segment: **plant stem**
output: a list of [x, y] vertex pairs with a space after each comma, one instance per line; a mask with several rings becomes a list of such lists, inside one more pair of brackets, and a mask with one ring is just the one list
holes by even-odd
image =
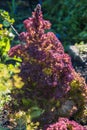
[[11, 27], [18, 36], [19, 36], [19, 34], [15, 28], [14, 29], [13, 25], [10, 25]]

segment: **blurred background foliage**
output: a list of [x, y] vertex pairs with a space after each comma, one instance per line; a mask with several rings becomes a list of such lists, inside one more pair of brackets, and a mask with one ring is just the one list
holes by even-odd
[[35, 7], [38, 3], [42, 3], [42, 0], [4, 0], [4, 2], [2, 1], [0, 1], [0, 9], [3, 9], [9, 12], [11, 17], [13, 17], [15, 20], [15, 24], [13, 24], [17, 27], [16, 28], [19, 32], [23, 31], [23, 20], [29, 17], [30, 15], [31, 17], [31, 14]]
[[54, 32], [55, 32], [65, 45], [68, 44], [73, 44], [77, 42], [83, 41], [87, 42], [87, 14], [86, 16], [87, 12], [87, 1], [85, 0], [81, 1], [83, 0], [71, 0], [73, 1], [69, 0], [45, 0], [43, 4], [44, 12], [44, 14], [45, 18], [46, 18], [50, 20], [52, 24], [52, 28]]

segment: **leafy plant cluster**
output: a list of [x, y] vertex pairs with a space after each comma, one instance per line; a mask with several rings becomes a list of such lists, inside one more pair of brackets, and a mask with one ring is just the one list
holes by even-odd
[[[19, 61], [19, 58], [13, 58], [11, 59], [8, 55], [8, 52], [11, 46], [11, 41], [13, 40], [14, 36], [13, 31], [12, 33], [11, 25], [13, 24], [14, 20], [10, 18], [9, 13], [3, 10], [0, 10], [0, 17], [1, 15], [0, 20], [0, 129], [3, 130], [4, 129], [8, 130], [8, 128], [1, 127], [4, 125], [5, 127], [5, 125], [8, 121], [8, 114], [7, 116], [5, 111], [7, 111], [7, 113], [9, 113], [8, 110], [12, 100], [11, 93], [12, 90], [21, 88], [23, 85], [23, 83], [21, 77], [19, 77], [19, 75], [20, 69], [18, 67], [19, 63], [17, 62], [16, 64], [16, 61], [14, 66], [14, 64], [11, 64], [11, 60], [13, 60], [14, 61], [18, 59]], [[3, 112], [4, 114], [5, 112], [5, 118], [4, 116]], [[7, 119], [5, 119], [6, 117]]]
[[21, 71], [16, 67], [16, 69], [13, 65], [9, 64], [11, 65], [6, 65], [2, 63], [0, 63], [0, 99], [1, 101], [0, 106], [0, 110], [2, 110], [3, 106], [5, 103], [3, 102], [9, 102], [7, 101], [11, 100], [10, 94], [12, 89], [19, 88], [21, 88], [23, 85], [22, 81], [21, 83], [21, 79], [22, 78], [18, 77], [18, 73]]
[[[41, 10], [41, 6], [37, 4], [37, 6], [33, 13], [32, 12], [32, 17], [29, 18], [24, 21], [24, 25], [26, 29], [26, 32], [24, 32], [20, 33], [19, 37], [20, 41], [20, 44], [15, 46], [10, 49], [9, 54], [10, 57], [20, 57], [22, 61], [20, 65], [20, 71], [19, 75], [22, 79], [24, 83], [24, 87], [18, 90], [13, 90], [11, 94], [12, 94], [12, 101], [13, 99], [12, 105], [15, 110], [13, 111], [13, 115], [17, 114], [19, 112], [23, 114], [21, 115], [25, 115], [24, 118], [25, 121], [26, 116], [28, 117], [26, 122], [26, 128], [23, 129], [30, 129], [34, 130], [35, 129], [44, 129], [45, 125], [49, 125], [52, 124], [57, 121], [59, 117], [66, 117], [72, 119], [72, 118], [76, 121], [80, 123], [86, 124], [86, 120], [87, 106], [86, 108], [87, 100], [87, 86], [85, 82], [84, 78], [81, 77], [80, 74], [76, 73], [72, 65], [70, 56], [64, 52], [64, 49], [61, 43], [57, 38], [54, 33], [46, 31], [51, 28], [51, 26], [50, 22], [43, 19], [43, 15]], [[67, 130], [67, 124], [69, 125], [69, 129], [75, 130], [74, 129], [74, 127], [83, 129], [85, 130], [85, 128], [77, 123], [67, 120], [68, 123], [65, 124]], [[15, 127], [15, 128], [20, 127], [21, 123], [21, 118], [19, 118]], [[57, 129], [59, 124], [61, 128], [62, 127], [60, 121], [59, 123], [56, 127], [52, 126], [53, 128]], [[32, 128], [30, 127], [32, 123], [36, 124], [36, 128], [32, 127]], [[28, 125], [28, 118], [30, 122]], [[40, 122], [39, 123], [38, 126], [36, 122]], [[15, 116], [14, 119], [16, 118]], [[14, 127], [15, 123], [13, 126]]]
[[0, 62], [6, 62], [4, 61], [8, 58], [7, 54], [10, 48], [10, 42], [13, 40], [14, 36], [14, 35], [10, 26], [11, 25], [13, 24], [14, 20], [15, 19], [11, 19], [8, 12], [4, 11], [5, 10], [0, 10], [0, 14], [1, 18], [0, 19], [1, 22], [0, 27]]
[[52, 23], [53, 24], [52, 29], [57, 35], [61, 40], [65, 46], [68, 44], [73, 44], [77, 42], [83, 41], [87, 42], [87, 23], [86, 25], [87, 17], [87, 11], [86, 0], [80, 1], [70, 0], [66, 1], [68, 0], [61, 0], [63, 1], [59, 0], [60, 1], [54, 0], [55, 1], [51, 0], [46, 0], [43, 2], [44, 14], [45, 18], [49, 19]]

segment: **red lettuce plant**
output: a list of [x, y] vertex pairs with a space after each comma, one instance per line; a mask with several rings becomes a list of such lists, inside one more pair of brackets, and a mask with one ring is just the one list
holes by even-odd
[[[41, 11], [41, 7], [38, 5], [33, 14], [32, 18], [28, 18], [28, 19], [24, 21], [24, 25], [27, 31], [28, 32], [23, 32], [20, 34], [20, 38], [22, 42], [25, 42], [25, 45], [21, 44], [14, 47], [10, 50], [9, 55], [12, 56], [16, 55], [22, 58], [21, 72], [21, 76], [25, 82], [27, 81], [28, 86], [32, 86], [33, 83], [35, 83], [35, 87], [40, 88], [44, 90], [44, 94], [47, 95], [48, 98], [50, 94], [52, 95], [50, 96], [60, 97], [67, 93], [70, 89], [70, 83], [74, 78], [72, 72], [73, 72], [73, 68], [72, 66], [70, 57], [66, 54], [64, 52], [63, 46], [53, 33], [51, 32], [46, 33], [45, 30], [50, 29], [51, 23], [43, 19], [43, 16]], [[52, 89], [52, 93], [50, 93], [49, 94], [50, 89]], [[55, 95], [53, 92], [54, 90], [56, 93]]]
[[[27, 99], [35, 100], [40, 107], [45, 110], [45, 114], [42, 116], [46, 115], [44, 119], [46, 120], [46, 117], [49, 116], [48, 121], [49, 123], [49, 117], [51, 121], [56, 119], [57, 116], [65, 116], [69, 117], [73, 115], [75, 113], [76, 116], [79, 115], [79, 118], [81, 118], [84, 110], [85, 105], [87, 102], [87, 86], [83, 78], [82, 78], [77, 74], [73, 68], [71, 61], [71, 59], [68, 54], [64, 53], [64, 50], [62, 45], [60, 41], [56, 38], [55, 34], [51, 32], [47, 32], [46, 30], [50, 29], [51, 25], [49, 21], [44, 20], [43, 17], [40, 5], [37, 5], [36, 10], [32, 13], [32, 17], [27, 19], [24, 21], [24, 25], [26, 29], [26, 32], [22, 32], [19, 37], [21, 41], [21, 44], [17, 45], [16, 46], [11, 48], [9, 52], [9, 56], [13, 57], [14, 56], [21, 57], [22, 61], [20, 68], [21, 70], [20, 75], [25, 84], [24, 85], [23, 91], [23, 96]], [[28, 104], [31, 102], [29, 101], [30, 102], [26, 104]], [[77, 115], [76, 114], [77, 111]]]
[[87, 128], [82, 126], [76, 122], [72, 120], [71, 122], [69, 119], [65, 118], [59, 118], [58, 122], [57, 122], [54, 124], [49, 125], [46, 129], [45, 127], [45, 130], [87, 130]]

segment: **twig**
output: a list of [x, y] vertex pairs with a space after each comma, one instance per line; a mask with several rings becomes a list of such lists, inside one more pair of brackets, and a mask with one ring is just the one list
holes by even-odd
[[19, 34], [15, 28], [14, 28], [12, 24], [10, 25], [11, 27], [18, 36], [19, 36]]

